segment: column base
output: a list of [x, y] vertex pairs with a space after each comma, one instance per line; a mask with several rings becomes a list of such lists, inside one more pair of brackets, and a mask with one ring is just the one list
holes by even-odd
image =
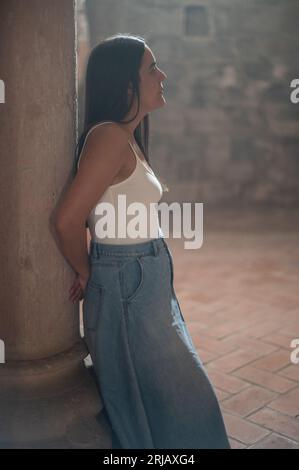
[[50, 358], [30, 361], [10, 361], [0, 365], [0, 380], [1, 384], [0, 397], [0, 448], [85, 448], [108, 449], [112, 448], [111, 428], [102, 401], [99, 388], [94, 375], [92, 366], [86, 367], [83, 359], [89, 354], [82, 338], [72, 349]]

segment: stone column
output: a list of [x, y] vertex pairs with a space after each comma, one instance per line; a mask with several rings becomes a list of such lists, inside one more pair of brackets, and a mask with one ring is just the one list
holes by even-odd
[[0, 280], [1, 308], [0, 330], [1, 348], [5, 346], [5, 362], [0, 364], [0, 447], [61, 448], [83, 447], [110, 448], [110, 427], [104, 416], [101, 398], [94, 379], [84, 364], [84, 359], [88, 354], [79, 330], [79, 307], [68, 300], [68, 291], [75, 275], [57, 248], [50, 224], [50, 217], [64, 188], [70, 183], [75, 146], [77, 121], [75, 19], [73, 0], [53, 0], [49, 2], [37, 0], [0, 0], [0, 79], [5, 83], [5, 103], [0, 103], [0, 150], [1, 164], [0, 179], [1, 219], [0, 242], [1, 276]]

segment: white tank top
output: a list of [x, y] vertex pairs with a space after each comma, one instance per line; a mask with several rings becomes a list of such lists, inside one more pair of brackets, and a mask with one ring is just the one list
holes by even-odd
[[[161, 184], [150, 167], [140, 159], [129, 139], [128, 142], [131, 147], [136, 158], [136, 166], [132, 174], [124, 180], [118, 183], [110, 185], [96, 204], [89, 214], [87, 220], [92, 240], [100, 243], [111, 244], [131, 244], [142, 243], [146, 241], [164, 236], [160, 226], [157, 209], [157, 205], [161, 198], [163, 193], [163, 189]], [[78, 168], [87, 137], [93, 129], [98, 126], [113, 121], [106, 121], [97, 124], [90, 129], [86, 136], [78, 161]], [[142, 207], [137, 205], [133, 203], [142, 203]], [[110, 203], [106, 207], [104, 203]], [[122, 231], [121, 235], [118, 230]]]

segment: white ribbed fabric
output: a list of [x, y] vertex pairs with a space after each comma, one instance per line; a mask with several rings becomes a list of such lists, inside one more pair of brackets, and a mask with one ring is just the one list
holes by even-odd
[[[87, 220], [92, 240], [100, 243], [113, 244], [132, 244], [141, 243], [164, 235], [159, 224], [158, 213], [156, 207], [162, 196], [163, 192], [162, 186], [152, 170], [147, 164], [140, 159], [129, 139], [128, 142], [131, 147], [136, 158], [136, 167], [132, 174], [125, 180], [109, 186], [88, 216]], [[86, 136], [81, 152], [78, 163], [78, 168], [84, 146], [88, 135], [98, 126], [113, 121], [106, 121], [97, 124], [91, 128]], [[142, 206], [135, 205], [142, 202]], [[132, 238], [137, 235], [138, 233], [138, 238]], [[109, 204], [105, 206], [105, 202]]]

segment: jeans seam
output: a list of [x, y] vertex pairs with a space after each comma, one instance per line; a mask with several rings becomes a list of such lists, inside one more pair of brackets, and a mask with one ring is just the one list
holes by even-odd
[[[141, 278], [137, 288], [136, 289], [133, 294], [132, 294], [128, 297], [122, 297], [122, 301], [126, 304], [134, 300], [137, 295], [140, 291], [143, 285], [144, 281], [144, 267], [140, 259], [142, 256], [138, 257], [138, 256], [135, 258], [139, 265], [139, 267], [141, 274]], [[125, 296], [124, 281], [123, 274], [121, 270], [121, 268], [118, 273], [119, 275], [120, 289], [121, 295], [124, 294]], [[127, 263], [125, 263], [120, 267], [124, 267]], [[128, 262], [130, 262], [129, 259]]]
[[84, 317], [85, 321], [85, 325], [87, 330], [96, 331], [99, 319], [99, 312], [103, 302], [103, 297], [105, 294], [105, 288], [102, 286], [97, 284], [92, 281], [89, 281], [86, 287], [92, 290], [97, 291], [97, 295], [100, 296], [97, 300], [96, 304], [92, 304], [92, 309], [96, 309], [95, 310], [91, 312], [94, 314], [94, 318], [89, 318], [92, 322], [92, 324], [89, 323], [88, 318], [88, 314], [87, 305], [83, 305], [84, 311], [86, 308], [86, 311]]

